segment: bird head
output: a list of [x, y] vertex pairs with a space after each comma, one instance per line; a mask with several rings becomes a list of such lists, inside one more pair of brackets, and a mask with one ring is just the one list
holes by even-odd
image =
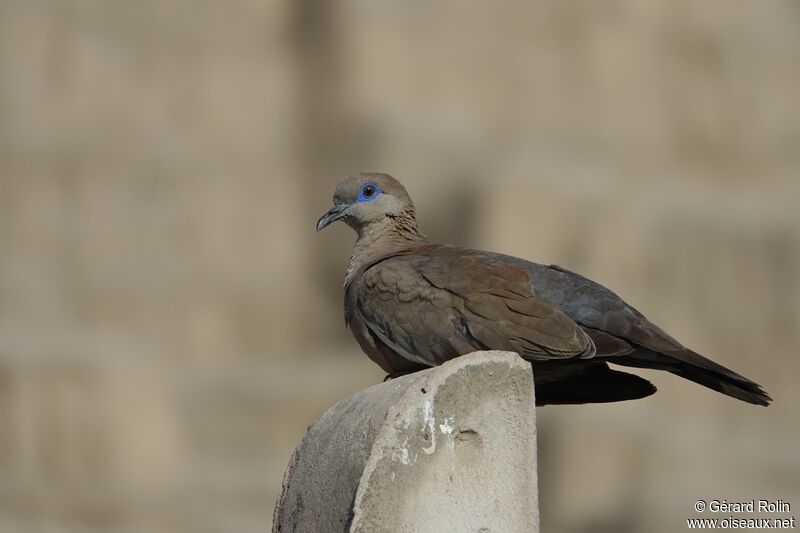
[[405, 189], [397, 180], [388, 174], [374, 173], [363, 173], [343, 179], [337, 186], [333, 198], [334, 206], [319, 218], [316, 227], [318, 232], [337, 220], [342, 220], [356, 231], [360, 231], [371, 224], [379, 223], [390, 217], [397, 217], [402, 215], [414, 217], [414, 204]]

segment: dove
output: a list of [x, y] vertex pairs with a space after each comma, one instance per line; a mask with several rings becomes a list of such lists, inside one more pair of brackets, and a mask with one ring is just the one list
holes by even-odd
[[419, 228], [413, 201], [400, 181], [384, 173], [363, 173], [343, 179], [335, 189], [332, 206], [315, 224], [318, 232], [338, 220], [355, 230], [357, 237], [347, 266], [344, 284], [344, 311], [346, 323], [362, 350], [392, 378], [438, 365], [446, 361], [474, 351], [499, 350], [515, 352], [532, 365], [537, 405], [599, 403], [638, 399], [656, 393], [655, 385], [641, 377], [608, 365], [663, 370], [744, 402], [765, 406], [772, 400], [760, 385], [687, 348], [606, 287], [560, 266], [539, 264], [503, 254], [469, 249], [431, 241]]

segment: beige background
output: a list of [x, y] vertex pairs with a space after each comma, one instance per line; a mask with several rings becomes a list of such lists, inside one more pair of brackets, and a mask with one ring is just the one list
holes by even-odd
[[695, 499], [783, 498], [800, 510], [800, 359], [800, 6], [796, 1], [479, 1], [169, 0], [0, 0], [0, 532], [252, 532], [268, 530], [284, 466], [307, 425], [334, 401], [383, 377], [344, 330], [340, 284], [354, 235], [342, 224], [316, 236], [313, 222], [328, 206], [337, 179], [357, 170], [384, 170], [404, 180], [416, 201], [422, 225], [432, 238], [510, 253], [580, 271], [612, 288], [689, 346], [762, 383], [776, 400], [768, 410], [745, 405], [671, 376], [645, 372], [661, 390], [649, 399], [624, 404], [540, 409], [542, 530], [557, 532], [683, 531]]

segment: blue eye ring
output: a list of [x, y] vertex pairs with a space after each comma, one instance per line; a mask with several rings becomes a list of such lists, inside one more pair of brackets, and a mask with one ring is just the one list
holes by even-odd
[[358, 196], [356, 200], [358, 202], [363, 202], [370, 201], [374, 199], [382, 193], [381, 189], [376, 183], [372, 182], [367, 182], [362, 184], [359, 190]]

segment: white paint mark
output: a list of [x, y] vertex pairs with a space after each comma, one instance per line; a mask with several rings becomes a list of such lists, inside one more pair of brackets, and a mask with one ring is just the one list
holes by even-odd
[[451, 417], [447, 417], [444, 419], [444, 423], [439, 425], [440, 432], [446, 435], [451, 435], [454, 429], [454, 419]]
[[431, 398], [427, 398], [423, 407], [423, 427], [426, 429], [431, 441], [430, 446], [426, 447], [422, 447], [422, 449], [426, 454], [430, 454], [435, 451], [436, 443], [435, 419], [434, 415], [433, 402]]
[[455, 447], [455, 442], [453, 437], [454, 427], [454, 417], [445, 417], [444, 422], [438, 426], [442, 434], [446, 436], [446, 440], [451, 450]]

